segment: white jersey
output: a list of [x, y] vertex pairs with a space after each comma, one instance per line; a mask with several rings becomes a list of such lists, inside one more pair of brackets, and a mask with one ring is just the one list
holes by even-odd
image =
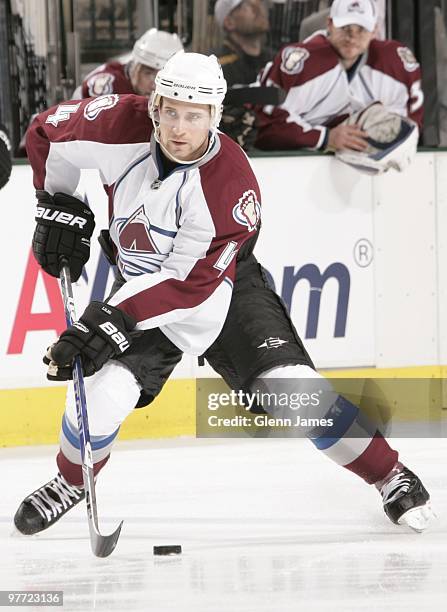
[[282, 87], [288, 95], [280, 106], [258, 109], [259, 128], [256, 146], [263, 149], [286, 149], [304, 147], [316, 149], [325, 148], [328, 137], [328, 129], [340, 123], [349, 116], [364, 109], [374, 102], [381, 102], [387, 110], [410, 118], [417, 123], [420, 131], [422, 126], [424, 97], [421, 87], [421, 73], [419, 64], [410, 50], [399, 42], [392, 40], [373, 40], [367, 51], [350, 70], [346, 70], [325, 32], [318, 32], [303, 42], [285, 46], [264, 69], [261, 80], [261, 85]]
[[194, 355], [202, 354], [217, 337], [225, 321], [232, 295], [237, 253], [246, 242], [255, 240], [260, 220], [259, 188], [247, 158], [240, 147], [223, 134], [218, 134], [207, 156], [196, 164], [179, 166], [164, 177], [159, 148], [152, 134], [152, 124], [148, 116], [146, 97], [113, 94], [82, 102], [62, 104], [39, 115], [30, 128], [27, 139], [27, 151], [34, 173], [34, 186], [49, 192], [75, 193], [82, 168], [98, 168], [109, 198], [110, 234], [115, 247], [118, 267], [126, 281], [109, 302], [137, 319], [137, 329], [159, 328], [181, 350]]

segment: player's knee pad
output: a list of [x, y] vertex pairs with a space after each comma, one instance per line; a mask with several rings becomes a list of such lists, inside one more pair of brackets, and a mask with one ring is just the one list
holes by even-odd
[[[265, 411], [273, 416], [283, 418], [290, 418], [298, 414], [303, 419], [310, 419], [323, 418], [337, 399], [338, 394], [334, 391], [329, 381], [309, 366], [300, 364], [275, 367], [261, 374], [257, 377], [251, 386], [251, 390], [259, 399], [259, 403]], [[307, 427], [302, 433], [307, 435]]]
[[[94, 375], [85, 379], [86, 400], [88, 409], [90, 436], [101, 436], [108, 435], [117, 430], [125, 419], [133, 410], [139, 399], [141, 388], [131, 371], [124, 365], [117, 361], [111, 360]], [[73, 385], [71, 383], [68, 388], [65, 415], [72, 424], [77, 424], [77, 419]]]
[[[277, 367], [260, 375], [252, 387], [252, 392], [256, 392], [260, 398], [262, 407], [275, 417], [289, 418], [298, 415], [308, 423], [294, 432], [294, 437], [307, 436], [317, 448], [326, 452], [334, 446], [340, 446], [340, 440], [356, 439], [361, 444], [367, 443], [377, 431], [377, 426], [353, 403], [334, 389], [331, 382], [313, 369], [304, 365]], [[357, 443], [350, 446], [359, 447]]]

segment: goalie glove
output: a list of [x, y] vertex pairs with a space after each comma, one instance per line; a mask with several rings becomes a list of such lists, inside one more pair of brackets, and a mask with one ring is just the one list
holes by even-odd
[[402, 172], [411, 164], [416, 156], [419, 133], [417, 125], [410, 119], [399, 115], [386, 109], [381, 103], [375, 102], [363, 110], [350, 116], [346, 122], [347, 126], [355, 124], [368, 133], [367, 141], [368, 145], [366, 152], [359, 152], [345, 149], [336, 152], [336, 158], [362, 172], [371, 175], [381, 174], [391, 169]]
[[84, 376], [90, 376], [99, 370], [110, 359], [119, 356], [130, 347], [132, 340], [131, 333], [137, 322], [125, 312], [106, 303], [100, 302], [92, 302], [87, 307], [80, 319], [72, 326], [62, 333], [57, 342], [50, 347], [43, 359], [44, 363], [48, 365], [47, 379], [55, 381], [64, 381], [72, 379], [72, 372], [74, 357], [80, 355]]

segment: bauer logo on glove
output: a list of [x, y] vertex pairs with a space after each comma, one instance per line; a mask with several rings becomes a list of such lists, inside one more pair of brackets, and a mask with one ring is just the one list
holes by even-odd
[[104, 332], [110, 336], [110, 339], [114, 341], [117, 345], [121, 352], [123, 352], [129, 348], [129, 342], [126, 337], [123, 333], [119, 331], [115, 325], [109, 321], [101, 324], [99, 326]]
[[79, 321], [77, 322], [76, 322], [72, 325], [81, 331], [85, 333], [89, 333], [90, 331], [88, 328]]
[[95, 225], [94, 214], [85, 203], [68, 194], [58, 193], [51, 195], [47, 192], [42, 190], [37, 190], [38, 205], [35, 219], [36, 223], [32, 244], [34, 256], [45, 272], [59, 278], [61, 256], [68, 261], [72, 282], [77, 281], [90, 255], [90, 241]]
[[56, 223], [59, 223], [63, 225], [75, 226], [77, 225], [81, 230], [87, 223], [87, 219], [83, 217], [73, 215], [73, 214], [55, 209], [47, 208], [41, 206], [37, 206], [36, 219], [42, 219]]
[[84, 375], [89, 376], [98, 371], [109, 359], [117, 357], [130, 347], [132, 340], [130, 332], [135, 328], [136, 321], [122, 310], [100, 302], [92, 302], [78, 321], [61, 334], [57, 342], [49, 348], [43, 360], [48, 365], [47, 378], [51, 380], [63, 381], [72, 379], [72, 370], [74, 358], [79, 355], [81, 359]]

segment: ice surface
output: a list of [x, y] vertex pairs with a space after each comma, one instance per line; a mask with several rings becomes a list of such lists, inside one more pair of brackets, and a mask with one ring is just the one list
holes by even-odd
[[[2, 493], [0, 504], [0, 590], [64, 590], [64, 611], [89, 611], [263, 612], [322, 611], [412, 611], [445, 609], [447, 602], [447, 448], [444, 440], [399, 440], [393, 445], [401, 450], [401, 460], [419, 475], [430, 492], [438, 519], [428, 532], [418, 535], [391, 524], [383, 513], [378, 493], [352, 474], [328, 461], [305, 440], [179, 440], [118, 443], [97, 487], [100, 527], [107, 534], [124, 518], [123, 531], [114, 554], [105, 560], [91, 556], [84, 504], [74, 510], [51, 529], [35, 537], [13, 535], [12, 517], [22, 498], [55, 475], [55, 447], [0, 449]], [[153, 557], [152, 547], [161, 544], [182, 544], [182, 556]]]

